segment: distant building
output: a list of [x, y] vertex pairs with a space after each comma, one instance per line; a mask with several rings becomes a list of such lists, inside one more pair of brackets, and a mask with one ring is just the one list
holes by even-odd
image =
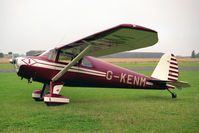
[[26, 51], [26, 56], [34, 56], [38, 54], [40, 54], [44, 52], [44, 50], [31, 50], [27, 52]]

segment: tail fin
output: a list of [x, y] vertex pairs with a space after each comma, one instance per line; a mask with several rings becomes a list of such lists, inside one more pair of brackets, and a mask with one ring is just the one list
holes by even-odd
[[162, 80], [169, 81], [178, 81], [179, 72], [178, 71], [178, 64], [176, 58], [173, 54], [164, 54], [161, 58], [159, 62], [151, 76], [151, 77]]
[[161, 58], [154, 71], [151, 76], [152, 77], [160, 80], [152, 80], [151, 82], [160, 84], [163, 83], [165, 84], [166, 82], [166, 86], [169, 88], [174, 89], [175, 87], [179, 89], [185, 88], [186, 87], [187, 87], [191, 86], [186, 82], [180, 81], [178, 81], [179, 72], [178, 71], [178, 64], [176, 58], [173, 54], [164, 54]]

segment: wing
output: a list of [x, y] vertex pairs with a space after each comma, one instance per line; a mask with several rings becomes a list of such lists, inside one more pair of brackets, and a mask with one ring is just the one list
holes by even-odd
[[52, 81], [56, 81], [60, 79], [68, 70], [84, 56], [87, 55], [95, 56], [97, 57], [115, 53], [141, 48], [153, 45], [158, 41], [157, 32], [147, 28], [139, 26], [128, 24], [123, 24], [112, 28], [92, 35], [71, 43], [55, 49], [60, 53], [58, 54], [63, 53], [67, 56], [71, 57], [71, 62], [52, 78]]
[[73, 51], [73, 55], [76, 51], [76, 56], [82, 50], [87, 47], [88, 43], [94, 45], [93, 49], [89, 51], [86, 55], [94, 56], [96, 57], [103, 56], [120, 52], [132, 50], [146, 47], [154, 45], [158, 40], [157, 32], [155, 31], [141, 26], [128, 24], [122, 24], [117, 26], [101, 32], [92, 35], [66, 45], [56, 48], [57, 50], [61, 50], [66, 52], [68, 50], [70, 54], [72, 50]]

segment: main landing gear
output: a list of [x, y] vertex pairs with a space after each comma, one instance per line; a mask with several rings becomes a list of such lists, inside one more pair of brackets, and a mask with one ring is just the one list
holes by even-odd
[[176, 98], [177, 96], [177, 94], [173, 92], [168, 89], [167, 90], [171, 93], [172, 97], [172, 98]]
[[45, 96], [48, 92], [49, 94], [49, 85], [48, 84], [44, 84], [42, 90], [35, 90], [32, 94], [32, 98], [36, 101], [43, 101], [44, 99], [44, 94]]
[[59, 95], [59, 93], [61, 90], [63, 86], [63, 83], [60, 83], [50, 82], [50, 85], [46, 84], [45, 83], [42, 90], [35, 90], [32, 94], [33, 99], [35, 99], [35, 101], [43, 101], [49, 106], [54, 106], [58, 105], [65, 104], [69, 103], [69, 98], [65, 97], [66, 96]]

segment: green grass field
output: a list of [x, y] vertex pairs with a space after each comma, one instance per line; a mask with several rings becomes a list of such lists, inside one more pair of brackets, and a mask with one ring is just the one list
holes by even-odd
[[0, 69], [14, 69], [14, 68], [13, 64], [0, 64]]
[[[124, 89], [96, 88], [65, 87], [64, 87], [60, 93], [70, 98], [71, 102], [66, 105], [51, 107], [46, 106], [44, 102], [35, 102], [31, 97], [31, 93], [36, 89], [41, 89], [42, 84], [34, 82], [32, 84], [28, 84], [26, 79], [22, 80], [14, 73], [0, 73], [0, 132], [20, 132], [24, 133], [31, 132], [40, 132], [44, 133], [49, 132], [86, 132], [91, 132], [118, 133], [123, 132], [136, 133], [140, 132], [147, 133], [171, 133], [195, 133], [199, 131], [199, 87], [198, 80], [199, 71], [180, 71], [180, 79], [190, 83], [191, 87], [183, 89], [182, 91], [178, 90], [174, 90], [178, 95], [178, 99], [172, 99], [168, 91], [152, 90]], [[149, 76], [152, 72], [140, 72]]]

